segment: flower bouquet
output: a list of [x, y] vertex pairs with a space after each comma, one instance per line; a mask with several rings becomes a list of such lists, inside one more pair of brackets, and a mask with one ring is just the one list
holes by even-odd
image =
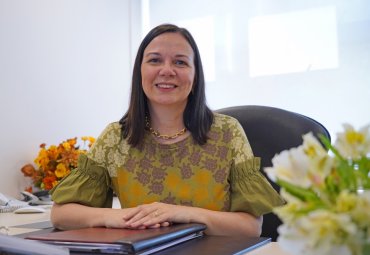
[[26, 191], [33, 193], [33, 188], [39, 189], [35, 191], [51, 190], [59, 181], [70, 173], [70, 171], [77, 167], [78, 156], [82, 153], [86, 153], [88, 148], [94, 143], [95, 139], [92, 137], [85, 136], [80, 138], [83, 142], [83, 146], [81, 148], [77, 143], [77, 137], [61, 142], [58, 146], [52, 145], [47, 148], [45, 143], [40, 145], [40, 149], [38, 155], [34, 161], [36, 168], [31, 164], [27, 164], [21, 168], [22, 173], [27, 177], [31, 178], [34, 185], [26, 188]]
[[338, 134], [337, 140], [333, 146], [325, 136], [319, 138], [326, 148], [310, 133], [303, 136], [303, 144], [296, 148], [284, 151], [272, 158], [272, 167], [264, 168], [269, 178], [281, 186], [281, 194], [286, 201], [285, 205], [274, 209], [275, 213], [280, 217], [283, 223], [278, 229], [279, 235], [278, 241], [282, 248], [296, 254], [320, 254], [351, 255], [370, 254], [370, 124], [357, 131], [350, 124], [344, 124], [344, 132]]

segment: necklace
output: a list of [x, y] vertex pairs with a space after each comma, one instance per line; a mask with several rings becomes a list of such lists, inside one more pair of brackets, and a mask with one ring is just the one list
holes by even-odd
[[152, 128], [149, 121], [148, 117], [146, 115], [146, 127], [155, 137], [167, 140], [174, 139], [186, 133], [186, 128], [181, 129], [180, 131], [172, 135], [167, 135], [161, 134], [157, 131]]

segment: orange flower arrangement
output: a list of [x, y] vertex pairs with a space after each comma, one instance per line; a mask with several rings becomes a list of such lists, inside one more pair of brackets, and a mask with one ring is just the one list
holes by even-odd
[[[83, 142], [83, 146], [81, 149], [77, 142], [77, 137], [61, 142], [58, 146], [52, 145], [47, 148], [45, 143], [40, 145], [40, 150], [37, 157], [34, 161], [36, 165], [37, 169], [31, 164], [27, 164], [21, 168], [21, 172], [27, 177], [32, 179], [34, 187], [43, 190], [49, 190], [56, 186], [61, 179], [68, 175], [71, 171], [77, 167], [78, 158], [80, 154], [85, 154], [94, 142], [96, 138], [85, 136], [80, 138]], [[31, 186], [26, 188], [27, 191], [32, 193], [33, 186]]]

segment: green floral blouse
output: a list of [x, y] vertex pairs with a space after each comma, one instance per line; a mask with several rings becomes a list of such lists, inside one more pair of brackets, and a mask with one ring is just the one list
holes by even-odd
[[270, 212], [274, 206], [280, 205], [284, 202], [260, 172], [260, 159], [254, 156], [243, 129], [236, 119], [228, 116], [215, 113], [215, 120], [208, 135], [209, 139], [205, 145], [197, 145], [190, 136], [179, 142], [172, 144], [161, 144], [156, 141], [149, 132], [145, 134], [143, 146], [136, 148], [129, 145], [126, 140], [121, 137], [121, 125], [116, 122], [107, 126], [86, 155], [81, 155], [78, 164], [78, 168], [60, 182], [51, 192], [53, 200], [58, 204], [73, 202], [95, 207], [112, 207], [113, 190], [117, 195], [123, 209], [157, 201], [166, 203], [186, 205], [221, 211], [242, 211], [257, 216]]

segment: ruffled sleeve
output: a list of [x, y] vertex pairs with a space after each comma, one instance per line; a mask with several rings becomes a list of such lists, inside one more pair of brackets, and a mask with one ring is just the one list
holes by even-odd
[[113, 192], [111, 188], [111, 180], [107, 170], [100, 166], [95, 162], [83, 154], [81, 154], [78, 161], [78, 167], [74, 170], [66, 177], [60, 181], [60, 182], [55, 188], [50, 191], [53, 201], [59, 204], [72, 203], [70, 202], [77, 203], [93, 207], [100, 207], [111, 208], [112, 206]]
[[254, 157], [253, 152], [243, 128], [236, 120], [231, 127], [233, 131], [233, 136], [231, 144], [232, 148], [233, 160], [230, 172], [231, 200], [230, 211], [240, 211], [247, 212], [255, 216], [259, 216], [271, 212], [274, 207], [282, 205], [284, 201], [260, 171], [260, 158]]
[[284, 201], [270, 184], [260, 171], [260, 158], [253, 157], [236, 166], [234, 165], [230, 175], [231, 189], [231, 206], [230, 211], [240, 211], [247, 212], [255, 216], [259, 216], [271, 212], [274, 207], [282, 205]]

